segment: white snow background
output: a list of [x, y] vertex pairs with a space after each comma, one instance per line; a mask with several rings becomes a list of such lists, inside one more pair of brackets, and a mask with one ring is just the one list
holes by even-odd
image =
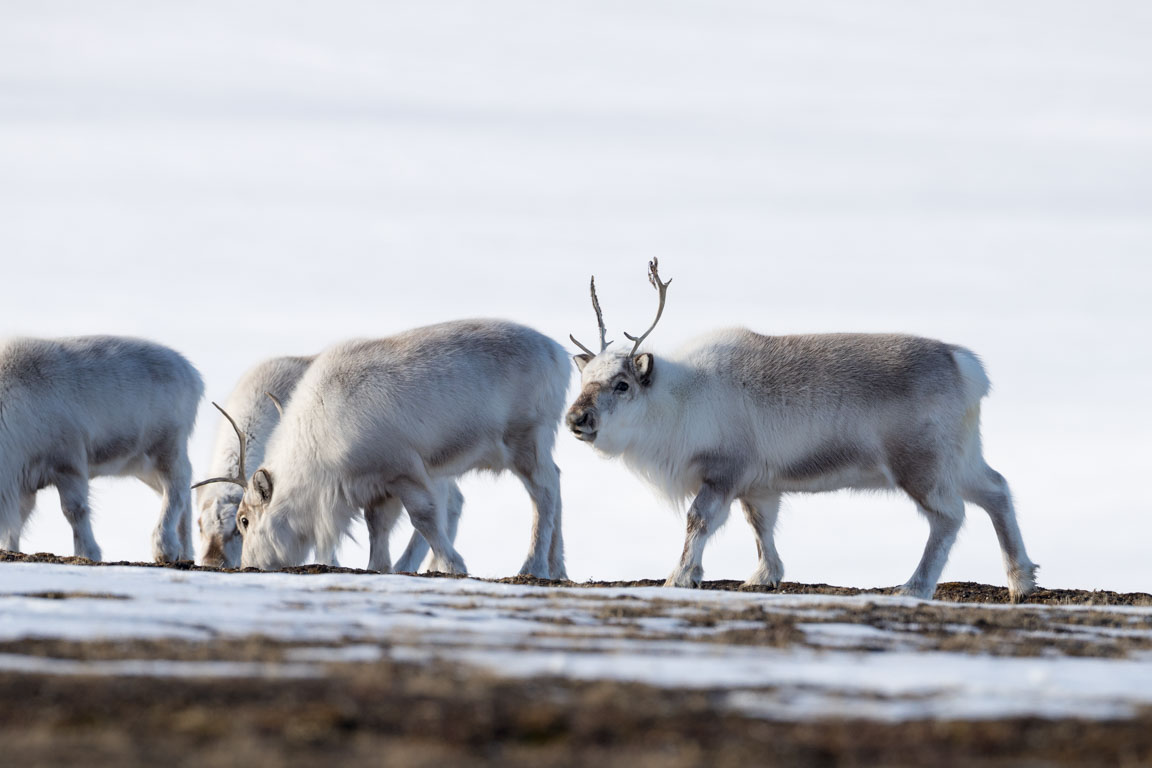
[[[612, 339], [647, 327], [655, 307], [644, 264], [657, 255], [671, 287], [667, 312], [649, 347], [658, 353], [710, 328], [740, 323], [761, 331], [905, 331], [962, 343], [982, 354], [996, 387], [984, 411], [987, 455], [1013, 484], [1026, 541], [1045, 586], [1151, 591], [1152, 495], [1149, 491], [1152, 372], [1152, 6], [1142, 2], [775, 2], [734, 0], [589, 2], [82, 2], [6, 0], [0, 8], [0, 334], [122, 333], [150, 337], [183, 351], [204, 373], [208, 391], [191, 451], [202, 474], [218, 420], [207, 399], [223, 400], [244, 368], [269, 355], [313, 352], [342, 337], [379, 335], [449, 318], [499, 315], [529, 324], [558, 339], [595, 337], [586, 281], [595, 272]], [[684, 525], [634, 477], [561, 433], [556, 458], [562, 470], [569, 572], [576, 579], [664, 577], [680, 552]], [[927, 529], [903, 497], [836, 494], [787, 500], [778, 537], [788, 579], [864, 586], [901, 584], [916, 565]], [[458, 547], [475, 574], [500, 577], [518, 570], [529, 542], [529, 502], [514, 479], [468, 478]], [[95, 481], [96, 536], [109, 559], [146, 560], [159, 500], [134, 480]], [[992, 529], [983, 513], [973, 509], [943, 579], [1005, 582]], [[738, 511], [706, 552], [707, 578], [745, 578], [755, 567], [755, 545]], [[71, 535], [48, 490], [24, 537], [25, 550], [71, 554]], [[349, 544], [342, 563], [362, 567], [365, 550]]]

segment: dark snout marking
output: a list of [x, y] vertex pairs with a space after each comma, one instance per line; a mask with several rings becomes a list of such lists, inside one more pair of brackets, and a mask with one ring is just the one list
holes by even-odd
[[209, 540], [208, 546], [204, 555], [204, 564], [218, 566], [223, 564], [224, 560], [223, 539], [219, 536], [212, 536]]
[[783, 479], [791, 481], [799, 481], [812, 480], [860, 464], [864, 458], [863, 452], [857, 447], [850, 444], [833, 444], [823, 445], [816, 451], [785, 467], [780, 471], [779, 476]]
[[588, 385], [584, 388], [579, 396], [573, 403], [569, 410], [569, 413], [584, 411], [595, 406], [599, 394], [607, 388], [605, 384], [599, 383], [594, 383]]

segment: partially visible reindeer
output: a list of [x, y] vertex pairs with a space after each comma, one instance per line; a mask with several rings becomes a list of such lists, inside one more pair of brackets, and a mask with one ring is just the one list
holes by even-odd
[[[341, 537], [359, 508], [365, 508], [372, 542], [385, 541], [402, 505], [434, 554], [433, 568], [452, 573], [467, 572], [446, 531], [447, 481], [471, 469], [510, 470], [522, 481], [536, 506], [530, 551], [521, 572], [541, 577], [566, 578], [563, 556], [559, 472], [551, 458], [556, 433], [563, 411], [569, 369], [564, 348], [532, 329], [500, 320], [476, 320], [445, 323], [412, 330], [392, 337], [342, 343], [322, 353], [302, 377], [266, 447], [264, 461], [249, 481], [236, 517], [243, 539], [242, 565], [270, 569], [299, 563], [313, 545], [322, 548]], [[389, 563], [376, 562], [374, 569], [387, 572]]]
[[20, 338], [0, 342], [0, 549], [19, 550], [21, 532], [35, 505], [36, 491], [55, 485], [64, 515], [72, 526], [75, 555], [99, 561], [102, 553], [90, 529], [89, 479], [100, 476], [136, 476], [163, 497], [162, 515], [152, 538], [152, 555], [158, 563], [190, 559], [191, 471], [186, 449], [204, 387], [196, 369], [176, 351], [151, 342], [123, 337], [95, 336], [52, 340]]
[[[196, 484], [200, 514], [198, 522], [200, 535], [199, 563], [210, 566], [236, 568], [241, 564], [242, 539], [236, 523], [236, 513], [250, 475], [247, 468], [261, 465], [267, 442], [279, 422], [284, 403], [289, 403], [299, 381], [316, 357], [290, 356], [270, 359], [257, 364], [243, 375], [228, 398], [218, 430], [209, 472], [229, 482], [206, 481]], [[414, 571], [418, 569], [429, 548], [418, 532], [414, 532], [404, 553], [397, 565], [398, 570]], [[464, 499], [454, 481], [445, 479], [449, 537], [453, 542]], [[388, 546], [387, 539], [372, 538], [369, 568], [376, 570], [390, 559], [387, 551], [380, 552], [378, 548]], [[335, 542], [327, 541], [316, 553], [317, 562], [335, 564]]]
[[599, 353], [572, 339], [584, 352], [574, 358], [582, 374], [582, 391], [567, 413], [566, 422], [574, 435], [607, 456], [621, 456], [628, 466], [676, 501], [695, 495], [687, 516], [687, 535], [682, 557], [665, 586], [696, 587], [703, 578], [702, 555], [707, 538], [725, 522], [733, 502], [739, 500], [756, 537], [760, 565], [745, 584], [778, 586], [784, 569], [773, 542], [781, 494], [852, 489], [900, 489], [912, 498], [929, 523], [930, 533], [920, 564], [901, 591], [930, 600], [964, 517], [965, 500], [979, 505], [989, 514], [1000, 542], [1012, 598], [1018, 600], [1035, 590], [1035, 567], [1026, 554], [1006, 480], [983, 461], [980, 434], [980, 401], [989, 391], [989, 381], [977, 356], [963, 347], [911, 336], [860, 334], [765, 336], [741, 328], [716, 331], [689, 344], [677, 355], [659, 358], [638, 350], [661, 318], [670, 281], [661, 282], [656, 259], [649, 264], [649, 279], [660, 295], [654, 324], [627, 349], [610, 349], [593, 280], [591, 292], [600, 332]]
[[[314, 360], [314, 356], [277, 357], [261, 362], [243, 374], [221, 410], [224, 416], [218, 428], [209, 471], [213, 475], [238, 479], [236, 483], [197, 483], [197, 505], [200, 511], [198, 522], [200, 538], [198, 561], [204, 565], [235, 568], [240, 565], [242, 539], [236, 526], [236, 511], [249, 475], [242, 465], [261, 462], [268, 438], [279, 423], [279, 412], [273, 396], [288, 402], [300, 378]], [[320, 560], [331, 560], [333, 553], [317, 553]]]

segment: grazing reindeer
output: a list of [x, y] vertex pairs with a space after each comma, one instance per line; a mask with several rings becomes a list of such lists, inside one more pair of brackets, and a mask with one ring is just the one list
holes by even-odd
[[[568, 379], [568, 366], [563, 348], [537, 331], [504, 321], [474, 320], [436, 324], [383, 339], [346, 342], [323, 352], [304, 374], [284, 412], [282, 423], [268, 441], [263, 464], [250, 478], [236, 517], [243, 537], [242, 564], [266, 569], [299, 563], [312, 545], [322, 548], [340, 538], [359, 507], [366, 510], [373, 552], [387, 553], [385, 542], [403, 504], [414, 526], [432, 548], [435, 569], [466, 574], [465, 566], [445, 530], [451, 484], [443, 482], [472, 469], [510, 470], [523, 482], [536, 507], [531, 547], [521, 573], [564, 579], [559, 473], [551, 457]], [[377, 561], [375, 570], [388, 571], [390, 563]]]
[[99, 561], [102, 553], [91, 531], [88, 480], [98, 476], [136, 476], [162, 496], [164, 509], [152, 540], [153, 556], [159, 563], [191, 558], [190, 528], [191, 502], [189, 487], [191, 471], [186, 449], [204, 387], [199, 374], [185, 358], [172, 349], [142, 340], [105, 336], [55, 340], [20, 338], [0, 343], [0, 548], [18, 551], [21, 531], [35, 504], [35, 492], [47, 486], [57, 487], [63, 512], [73, 530], [75, 555]]
[[[262, 463], [267, 441], [279, 423], [284, 402], [289, 402], [300, 379], [315, 359], [311, 357], [280, 357], [261, 362], [244, 374], [229, 397], [217, 435], [210, 472], [229, 482], [205, 481], [194, 486], [198, 491], [200, 544], [199, 561], [205, 565], [234, 568], [241, 564], [242, 539], [236, 521], [236, 513], [250, 474], [246, 468]], [[414, 532], [405, 553], [397, 564], [398, 570], [417, 570], [429, 548], [418, 532]], [[448, 536], [453, 542], [464, 499], [453, 481], [445, 480], [448, 503]], [[388, 561], [388, 554], [374, 551], [370, 554], [369, 568]], [[316, 552], [317, 561], [335, 565], [335, 551]], [[387, 546], [388, 542], [373, 539], [372, 547]]]
[[927, 339], [897, 335], [846, 334], [766, 336], [744, 329], [721, 330], [691, 343], [676, 356], [659, 358], [637, 350], [660, 320], [670, 282], [660, 282], [655, 259], [649, 265], [649, 278], [660, 294], [656, 320], [628, 349], [610, 349], [593, 281], [592, 297], [602, 346], [598, 354], [571, 338], [585, 353], [574, 358], [582, 373], [582, 390], [565, 417], [573, 434], [605, 455], [617, 456], [675, 501], [696, 494], [687, 516], [687, 537], [680, 562], [667, 581], [666, 586], [697, 587], [702, 580], [702, 553], [708, 537], [724, 523], [733, 500], [739, 500], [756, 537], [760, 565], [745, 584], [778, 586], [784, 570], [772, 539], [782, 493], [899, 488], [913, 498], [931, 531], [920, 564], [901, 591], [909, 595], [931, 598], [964, 517], [965, 500], [983, 507], [992, 519], [1001, 547], [1013, 600], [1033, 592], [1035, 566], [1028, 558], [1018, 528], [1007, 481], [982, 458], [979, 424], [980, 403], [990, 386], [979, 359], [967, 349]]
[[[236, 511], [249, 475], [245, 465], [262, 461], [267, 440], [279, 422], [278, 408], [272, 396], [288, 401], [300, 378], [314, 359], [314, 357], [279, 357], [259, 363], [243, 375], [230, 395], [222, 411], [224, 417], [217, 431], [210, 469], [212, 475], [238, 478], [236, 483], [196, 483], [200, 543], [197, 560], [204, 565], [235, 568], [240, 565], [242, 539], [236, 526]], [[331, 558], [332, 553], [323, 553], [317, 559]]]

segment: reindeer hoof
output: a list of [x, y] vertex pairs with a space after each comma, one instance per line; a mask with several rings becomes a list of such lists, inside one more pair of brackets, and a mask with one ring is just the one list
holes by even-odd
[[905, 584], [897, 589], [897, 594], [904, 596], [927, 600], [933, 599], [935, 592], [935, 584], [927, 587]]
[[1021, 602], [1037, 589], [1035, 572], [1039, 566], [1032, 564], [1017, 569], [1013, 569], [1008, 573], [1010, 598], [1013, 603]]
[[702, 572], [694, 573], [689, 572], [685, 573], [675, 573], [668, 577], [664, 584], [665, 587], [694, 588], [700, 588], [702, 581]]
[[759, 567], [742, 585], [746, 587], [763, 587], [778, 588], [782, 580], [782, 569], [771, 569], [763, 567]]

